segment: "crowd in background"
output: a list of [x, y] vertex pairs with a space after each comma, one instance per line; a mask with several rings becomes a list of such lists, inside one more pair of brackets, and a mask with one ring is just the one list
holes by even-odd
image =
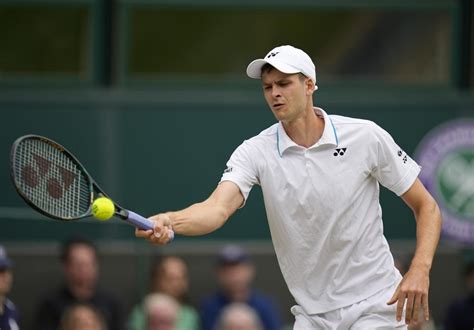
[[[60, 255], [64, 282], [59, 286], [39, 299], [34, 321], [35, 330], [205, 330], [271, 330], [283, 328], [277, 304], [269, 297], [254, 288], [255, 267], [249, 254], [242, 248], [236, 245], [227, 245], [217, 254], [215, 271], [216, 283], [215, 292], [201, 299], [198, 305], [191, 304], [188, 294], [190, 283], [186, 261], [177, 256], [159, 256], [152, 262], [148, 292], [130, 311], [125, 311], [113, 293], [103, 290], [98, 286], [99, 272], [99, 263], [97, 247], [91, 242], [81, 238], [74, 238], [63, 243]], [[437, 328], [433, 320], [426, 322], [421, 320], [409, 326], [410, 330], [420, 329], [429, 330], [438, 328], [452, 330], [474, 329], [474, 263], [468, 263], [465, 271], [466, 293], [450, 305], [445, 318]], [[20, 314], [15, 306], [7, 297], [12, 285], [13, 273], [13, 265], [4, 248], [0, 245], [0, 330], [17, 330], [21, 324]], [[403, 276], [407, 268], [407, 260], [395, 255], [396, 266]]]
[[[148, 292], [130, 311], [126, 311], [113, 293], [102, 289], [99, 285], [99, 260], [97, 247], [90, 241], [82, 238], [74, 238], [62, 243], [60, 254], [63, 281], [58, 287], [39, 298], [34, 318], [34, 330], [171, 330], [251, 330], [278, 329], [282, 328], [278, 307], [272, 299], [261, 293], [253, 287], [255, 269], [249, 254], [239, 246], [229, 245], [223, 248], [216, 257], [215, 275], [217, 280], [216, 291], [202, 298], [200, 304], [192, 305], [188, 296], [190, 284], [187, 265], [183, 259], [177, 256], [161, 256], [154, 259], [151, 268]], [[18, 329], [21, 319], [13, 304], [6, 297], [11, 288], [12, 276], [12, 263], [3, 248], [0, 251], [0, 305], [8, 307], [0, 311], [0, 330]], [[4, 285], [4, 279], [6, 273], [9, 277], [8, 284]]]

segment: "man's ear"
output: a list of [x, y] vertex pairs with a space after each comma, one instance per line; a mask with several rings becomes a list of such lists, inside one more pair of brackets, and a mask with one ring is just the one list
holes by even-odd
[[308, 78], [305, 79], [305, 84], [307, 92], [307, 95], [312, 95], [315, 91], [317, 89], [312, 79]]

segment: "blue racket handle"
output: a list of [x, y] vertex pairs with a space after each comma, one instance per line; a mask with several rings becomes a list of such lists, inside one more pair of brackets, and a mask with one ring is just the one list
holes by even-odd
[[128, 217], [126, 221], [138, 228], [144, 230], [152, 230], [154, 229], [154, 225], [153, 221], [143, 217], [142, 216], [131, 211], [128, 211]]
[[[153, 230], [154, 228], [154, 222], [146, 218], [142, 217], [142, 216], [131, 211], [127, 210], [128, 214], [128, 219], [127, 217], [126, 221], [138, 228], [144, 230]], [[171, 229], [170, 231], [171, 231], [170, 235], [172, 241], [174, 238], [174, 233]]]

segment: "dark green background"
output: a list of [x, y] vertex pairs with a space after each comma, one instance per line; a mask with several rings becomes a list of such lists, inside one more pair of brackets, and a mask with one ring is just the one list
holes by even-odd
[[[20, 135], [31, 133], [44, 135], [56, 140], [71, 150], [81, 161], [106, 192], [124, 206], [144, 215], [183, 208], [191, 203], [205, 199], [218, 183], [226, 162], [234, 149], [245, 139], [257, 134], [275, 121], [264, 103], [258, 82], [251, 81], [247, 88], [226, 88], [219, 86], [186, 89], [160, 88], [150, 90], [110, 92], [105, 90], [92, 92], [62, 90], [25, 93], [4, 93], [0, 95], [1, 118], [4, 125], [0, 133], [0, 185], [2, 192], [2, 207], [27, 207], [16, 194], [9, 176], [9, 154], [11, 143]], [[331, 113], [370, 119], [384, 127], [409, 154], [413, 154], [418, 143], [431, 128], [450, 119], [472, 115], [474, 100], [471, 96], [456, 92], [442, 92], [435, 89], [413, 93], [399, 90], [388, 93], [374, 90], [370, 95], [329, 86], [321, 89], [315, 96], [315, 103]], [[90, 221], [66, 223], [20, 216], [14, 219], [2, 219], [0, 241], [16, 240], [26, 238], [36, 240], [54, 240], [76, 233], [87, 234], [96, 239], [133, 238], [133, 229], [116, 219], [108, 223]], [[245, 208], [238, 211], [221, 230], [205, 237], [187, 239], [269, 239], [269, 234], [260, 191], [257, 186], [252, 192]], [[385, 230], [388, 238], [415, 238], [414, 221], [410, 211], [397, 196], [383, 189], [382, 201]]]
[[[472, 25], [465, 14], [473, 10], [462, 1], [436, 0], [416, 2], [406, 0], [370, 1], [257, 0], [253, 1], [169, 0], [66, 0], [22, 1], [0, 0], [0, 112], [2, 127], [0, 131], [0, 241], [31, 240], [58, 240], [77, 232], [99, 239], [133, 239], [133, 228], [116, 219], [108, 223], [86, 220], [71, 224], [45, 219], [29, 210], [13, 189], [9, 175], [9, 147], [18, 136], [31, 133], [45, 135], [64, 145], [76, 155], [107, 193], [122, 205], [146, 216], [162, 211], [175, 210], [205, 199], [217, 184], [232, 152], [241, 142], [274, 123], [274, 119], [264, 103], [259, 82], [245, 77], [245, 67], [250, 60], [263, 55], [274, 46], [289, 43], [304, 49], [315, 59], [319, 89], [314, 102], [330, 113], [370, 119], [384, 127], [409, 154], [413, 154], [418, 143], [432, 128], [450, 119], [473, 116], [474, 93], [472, 87]], [[238, 211], [223, 228], [202, 238], [181, 238], [177, 240], [268, 239], [269, 235], [260, 189], [255, 186], [245, 208]], [[415, 237], [413, 216], [402, 200], [382, 189], [382, 202], [387, 238], [411, 239]]]

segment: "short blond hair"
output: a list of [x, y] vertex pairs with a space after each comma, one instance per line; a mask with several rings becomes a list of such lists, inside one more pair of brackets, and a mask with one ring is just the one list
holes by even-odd
[[245, 325], [245, 328], [251, 330], [263, 330], [264, 328], [260, 318], [254, 308], [244, 303], [231, 303], [222, 310], [217, 323], [217, 330], [225, 330], [233, 328], [235, 322], [238, 320], [238, 322], [247, 322], [240, 325]]

